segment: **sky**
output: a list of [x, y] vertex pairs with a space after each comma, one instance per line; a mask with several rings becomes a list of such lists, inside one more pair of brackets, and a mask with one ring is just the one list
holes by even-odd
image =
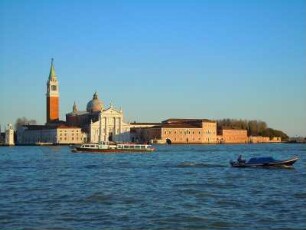
[[79, 110], [85, 110], [95, 91], [106, 107], [111, 103], [118, 108], [122, 107], [127, 122], [159, 122], [169, 118], [240, 119], [265, 121], [269, 127], [283, 131], [290, 136], [306, 136], [306, 0], [294, 0], [173, 0], [137, 1], [121, 0], [51, 0], [0, 0], [0, 123], [3, 131], [6, 124], [10, 123], [14, 124], [17, 118], [23, 117], [36, 120], [40, 124], [46, 123], [46, 84], [50, 70], [51, 58], [54, 58], [54, 64], [60, 86], [60, 118], [65, 120], [65, 114], [71, 112], [75, 101]]

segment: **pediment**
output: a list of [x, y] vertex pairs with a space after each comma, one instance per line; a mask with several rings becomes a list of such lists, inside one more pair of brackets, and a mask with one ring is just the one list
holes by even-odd
[[115, 109], [111, 107], [107, 109], [102, 112], [102, 115], [121, 115], [121, 112], [120, 112]]

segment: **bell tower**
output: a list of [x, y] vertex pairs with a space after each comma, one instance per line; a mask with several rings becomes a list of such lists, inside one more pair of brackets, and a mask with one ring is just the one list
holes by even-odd
[[59, 121], [59, 86], [53, 63], [53, 57], [51, 60], [51, 66], [49, 76], [47, 83], [47, 90], [46, 97], [47, 101], [46, 118], [46, 123], [52, 123], [58, 121]]

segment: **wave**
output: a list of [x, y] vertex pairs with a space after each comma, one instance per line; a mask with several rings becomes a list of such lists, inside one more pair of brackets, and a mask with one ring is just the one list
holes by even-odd
[[137, 203], [141, 201], [141, 200], [137, 198], [132, 196], [120, 195], [117, 194], [117, 195], [109, 193], [105, 194], [107, 193], [96, 192], [84, 198], [83, 201], [90, 203], [98, 203], [107, 205], [118, 204], [128, 204], [126, 205]]
[[106, 203], [112, 203], [113, 197], [111, 194], [106, 194], [98, 192], [99, 193], [95, 193], [90, 195], [84, 199], [85, 202], [89, 202]]
[[189, 168], [187, 167], [196, 168], [221, 168], [228, 167], [228, 166], [220, 164], [202, 163], [186, 162], [184, 162], [179, 164], [178, 163], [177, 167], [182, 168]]
[[94, 165], [88, 165], [84, 166], [84, 168], [89, 169], [94, 169], [100, 167], [97, 165], [92, 164]]

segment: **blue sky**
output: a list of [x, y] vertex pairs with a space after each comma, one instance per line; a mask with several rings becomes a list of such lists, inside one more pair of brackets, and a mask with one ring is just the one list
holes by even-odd
[[228, 118], [266, 121], [269, 127], [282, 130], [291, 136], [306, 135], [306, 1], [292, 0], [252, 0], [248, 1], [210, 0], [184, 1], [180, 0], [146, 1], [108, 1], [94, 0], [73, 1], [63, 0], [43, 1], [0, 0], [0, 124], [14, 123], [19, 116], [37, 120], [41, 124], [45, 123], [46, 83], [50, 68], [51, 58], [54, 58], [55, 69], [60, 83], [60, 111], [61, 119], [65, 119], [65, 114], [71, 111], [74, 100], [80, 110], [85, 110], [87, 103], [96, 91], [107, 107], [111, 101], [117, 107], [122, 107], [127, 121], [156, 122], [170, 118], [200, 118], [217, 119]]

